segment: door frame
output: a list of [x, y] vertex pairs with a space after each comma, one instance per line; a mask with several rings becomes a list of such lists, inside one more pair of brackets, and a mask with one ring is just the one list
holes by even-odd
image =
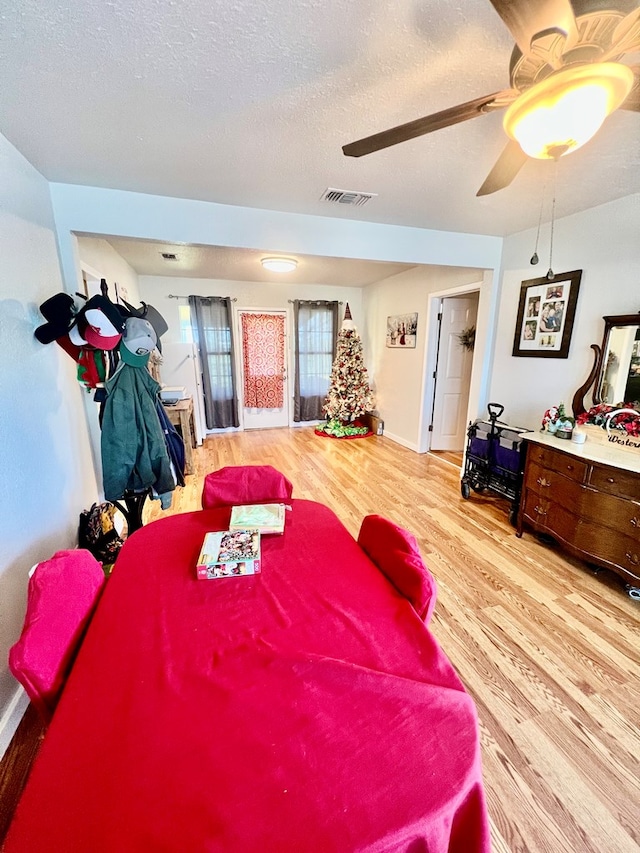
[[239, 307], [234, 302], [232, 311], [234, 338], [236, 342], [235, 351], [235, 365], [237, 381], [237, 389], [238, 411], [240, 430], [245, 431], [244, 416], [244, 400], [242, 330], [240, 315], [244, 313], [259, 314], [285, 314], [285, 343], [284, 360], [287, 373], [287, 386], [288, 392], [285, 396], [287, 411], [287, 426], [291, 426], [292, 414], [291, 366], [292, 360], [290, 350], [292, 314], [288, 306], [254, 307]]
[[[442, 337], [442, 324], [441, 319], [443, 315], [446, 301], [477, 294], [475, 309], [475, 319], [474, 324], [477, 328], [477, 318], [480, 290], [467, 291], [463, 294], [450, 295], [439, 298], [438, 303], [436, 354], [436, 363], [434, 368], [433, 395], [429, 430], [430, 448], [433, 435], [433, 428], [436, 418], [436, 403], [438, 380], [438, 374], [442, 372], [442, 365], [440, 365], [440, 349]], [[471, 374], [473, 370], [473, 362], [475, 355], [475, 344], [471, 356], [471, 370], [469, 374], [469, 381], [466, 390], [467, 399], [470, 395], [471, 381]], [[465, 424], [468, 424], [468, 406], [467, 408]], [[463, 438], [463, 450], [466, 443]]]
[[429, 429], [433, 407], [435, 388], [434, 373], [436, 369], [438, 336], [438, 317], [441, 300], [447, 297], [479, 292], [475, 345], [474, 349], [467, 415], [467, 421], [474, 420], [487, 399], [490, 374], [490, 347], [495, 320], [493, 316], [495, 310], [496, 296], [493, 292], [494, 270], [485, 270], [481, 278], [471, 283], [428, 293], [428, 299], [423, 377], [421, 396], [422, 402], [418, 434], [419, 438], [418, 453], [426, 453], [430, 448], [431, 433]]

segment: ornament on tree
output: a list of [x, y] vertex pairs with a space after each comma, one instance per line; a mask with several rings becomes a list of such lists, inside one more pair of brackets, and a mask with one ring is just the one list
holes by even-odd
[[368, 434], [368, 428], [352, 425], [355, 420], [373, 408], [373, 395], [369, 384], [367, 370], [364, 364], [362, 343], [357, 331], [347, 303], [341, 330], [338, 335], [336, 356], [333, 363], [328, 392], [322, 407], [329, 421], [322, 431], [332, 434], [342, 433], [341, 438], [345, 434]]

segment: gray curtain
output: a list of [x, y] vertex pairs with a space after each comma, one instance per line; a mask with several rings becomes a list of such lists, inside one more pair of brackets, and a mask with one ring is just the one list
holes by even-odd
[[235, 353], [231, 317], [231, 299], [227, 297], [204, 297], [189, 295], [189, 301], [194, 340], [199, 348], [202, 367], [206, 425], [208, 429], [238, 427], [239, 423], [237, 402], [235, 366]]
[[294, 422], [321, 420], [324, 416], [322, 406], [328, 390], [332, 365], [335, 358], [337, 345], [339, 301], [310, 301], [294, 300], [295, 352]]

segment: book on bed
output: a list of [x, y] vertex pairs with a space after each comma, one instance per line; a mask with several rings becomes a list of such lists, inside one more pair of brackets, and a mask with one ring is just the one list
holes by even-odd
[[197, 579], [212, 579], [256, 574], [260, 572], [260, 532], [255, 529], [232, 530], [211, 532], [206, 534], [198, 559], [196, 570]]
[[241, 505], [232, 507], [229, 530], [252, 529], [259, 530], [261, 534], [282, 534], [284, 530], [286, 505], [279, 503], [269, 504]]

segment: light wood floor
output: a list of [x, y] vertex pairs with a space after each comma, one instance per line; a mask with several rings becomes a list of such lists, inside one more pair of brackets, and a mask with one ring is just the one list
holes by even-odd
[[430, 450], [429, 453], [458, 467], [461, 468], [463, 463], [463, 452], [441, 450], [443, 451], [435, 450]]
[[[172, 512], [199, 509], [203, 475], [216, 468], [239, 464], [272, 464], [294, 483], [294, 497], [313, 499], [331, 506], [355, 537], [366, 513], [381, 513], [415, 533], [424, 558], [438, 582], [438, 602], [431, 627], [478, 705], [485, 782], [492, 827], [494, 853], [562, 853], [620, 853], [640, 850], [640, 605], [627, 597], [618, 578], [604, 571], [596, 576], [587, 566], [527, 533], [519, 540], [508, 522], [508, 502], [498, 497], [475, 495], [468, 501], [461, 499], [457, 466], [433, 454], [418, 455], [383, 437], [346, 441], [318, 437], [308, 428], [246, 432], [212, 437], [196, 453], [196, 472], [174, 498]], [[152, 502], [148, 518], [162, 515], [158, 502]]]

